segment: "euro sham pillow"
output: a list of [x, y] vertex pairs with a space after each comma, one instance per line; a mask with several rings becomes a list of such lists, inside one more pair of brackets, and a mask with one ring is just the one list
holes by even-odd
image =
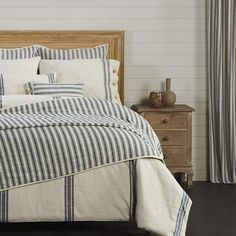
[[32, 46], [28, 46], [19, 48], [0, 48], [0, 59], [8, 60], [17, 59], [31, 58], [36, 56], [37, 49], [37, 45], [30, 45]]
[[42, 75], [24, 75], [4, 74], [0, 74], [0, 95], [6, 95], [21, 94], [25, 94], [25, 90], [28, 91], [29, 89], [30, 88], [25, 88], [25, 84], [30, 81], [32, 82], [41, 81], [39, 82], [55, 83], [56, 81], [56, 74], [54, 73], [48, 73], [50, 74]]
[[104, 44], [106, 45], [100, 45], [96, 47], [90, 48], [84, 48], [64, 49], [54, 49], [45, 47], [38, 45], [37, 51], [37, 55], [41, 57], [41, 59], [52, 60], [62, 60], [81, 59], [101, 59], [106, 58], [106, 57], [108, 53], [108, 45]]
[[4, 60], [0, 60], [0, 73], [5, 74], [3, 73], [12, 74], [23, 75], [27, 74], [34, 75], [32, 74], [37, 74], [37, 72], [40, 60], [40, 57], [32, 57], [34, 58], [20, 59]]
[[73, 60], [41, 60], [40, 64], [39, 69], [42, 74], [53, 72], [57, 73], [57, 83], [80, 83], [84, 84], [84, 97], [94, 97], [116, 102], [120, 103], [120, 100], [118, 92], [118, 71], [120, 63], [116, 60], [98, 59], [77, 59]]
[[48, 95], [62, 97], [83, 97], [83, 84], [77, 83], [79, 84], [60, 84], [56, 83], [54, 84], [50, 83], [34, 82], [29, 82], [27, 86], [31, 88], [30, 90], [30, 94], [35, 95]]

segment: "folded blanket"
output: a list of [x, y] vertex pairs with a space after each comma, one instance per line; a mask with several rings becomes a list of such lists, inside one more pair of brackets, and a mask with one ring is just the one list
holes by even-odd
[[160, 144], [155, 134], [149, 124], [140, 116], [131, 110], [118, 104], [99, 99], [91, 98], [68, 98], [66, 99], [59, 99], [36, 103], [23, 105], [11, 108], [0, 110], [0, 191], [15, 187], [33, 183], [40, 182], [71, 175], [94, 168], [144, 157], [162, 158], [162, 154]]

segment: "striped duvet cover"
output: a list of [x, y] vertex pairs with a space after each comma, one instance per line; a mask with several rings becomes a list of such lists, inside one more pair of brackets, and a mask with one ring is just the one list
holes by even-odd
[[159, 142], [152, 129], [144, 119], [129, 109], [120, 105], [103, 100], [91, 98], [68, 98], [23, 105], [11, 108], [0, 110], [0, 221], [5, 222], [34, 221], [115, 220], [136, 220], [139, 227], [164, 235], [184, 235], [189, 209], [192, 202], [175, 181], [160, 159], [162, 159], [162, 154]]

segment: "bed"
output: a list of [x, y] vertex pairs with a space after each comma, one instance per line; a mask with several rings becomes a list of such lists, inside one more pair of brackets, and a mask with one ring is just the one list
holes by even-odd
[[[185, 235], [185, 231], [189, 212], [191, 205], [191, 200], [179, 185], [164, 164], [160, 145], [156, 136], [147, 122], [137, 114], [121, 104], [124, 100], [124, 32], [120, 31], [1, 31], [0, 36], [0, 48], [16, 48], [31, 45], [41, 45], [46, 47], [63, 49], [74, 48], [89, 48], [108, 43], [108, 57], [119, 61], [117, 88], [121, 102], [108, 101], [97, 97], [70, 97], [49, 99], [44, 97], [41, 101], [34, 101], [34, 96], [27, 97], [27, 102], [19, 96], [16, 99], [12, 96], [1, 98], [0, 123], [0, 222], [4, 223], [35, 222], [114, 221], [125, 221], [136, 222], [138, 227], [158, 235]], [[76, 63], [73, 68], [81, 68], [90, 66], [88, 59]], [[2, 61], [0, 67], [0, 74], [9, 65]], [[63, 75], [62, 67], [68, 68], [63, 63], [68, 63], [62, 61], [57, 68]], [[100, 59], [92, 63], [100, 68]], [[42, 63], [39, 71], [50, 72], [44, 68]], [[12, 100], [17, 99], [17, 106], [12, 106]], [[5, 78], [3, 73], [2, 80], [10, 81], [10, 76]], [[4, 108], [5, 99], [11, 104]], [[52, 80], [52, 75], [47, 75], [46, 80]], [[103, 59], [101, 68], [105, 68]], [[50, 64], [51, 68], [55, 68], [54, 64]]]

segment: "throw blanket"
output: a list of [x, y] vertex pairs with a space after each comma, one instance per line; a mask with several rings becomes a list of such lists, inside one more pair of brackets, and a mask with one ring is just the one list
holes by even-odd
[[140, 116], [129, 109], [118, 104], [99, 99], [89, 98], [67, 98], [19, 106], [0, 110], [0, 191], [19, 186], [53, 179], [71, 175], [94, 168], [148, 156], [162, 158], [161, 147], [155, 134], [147, 122]]

